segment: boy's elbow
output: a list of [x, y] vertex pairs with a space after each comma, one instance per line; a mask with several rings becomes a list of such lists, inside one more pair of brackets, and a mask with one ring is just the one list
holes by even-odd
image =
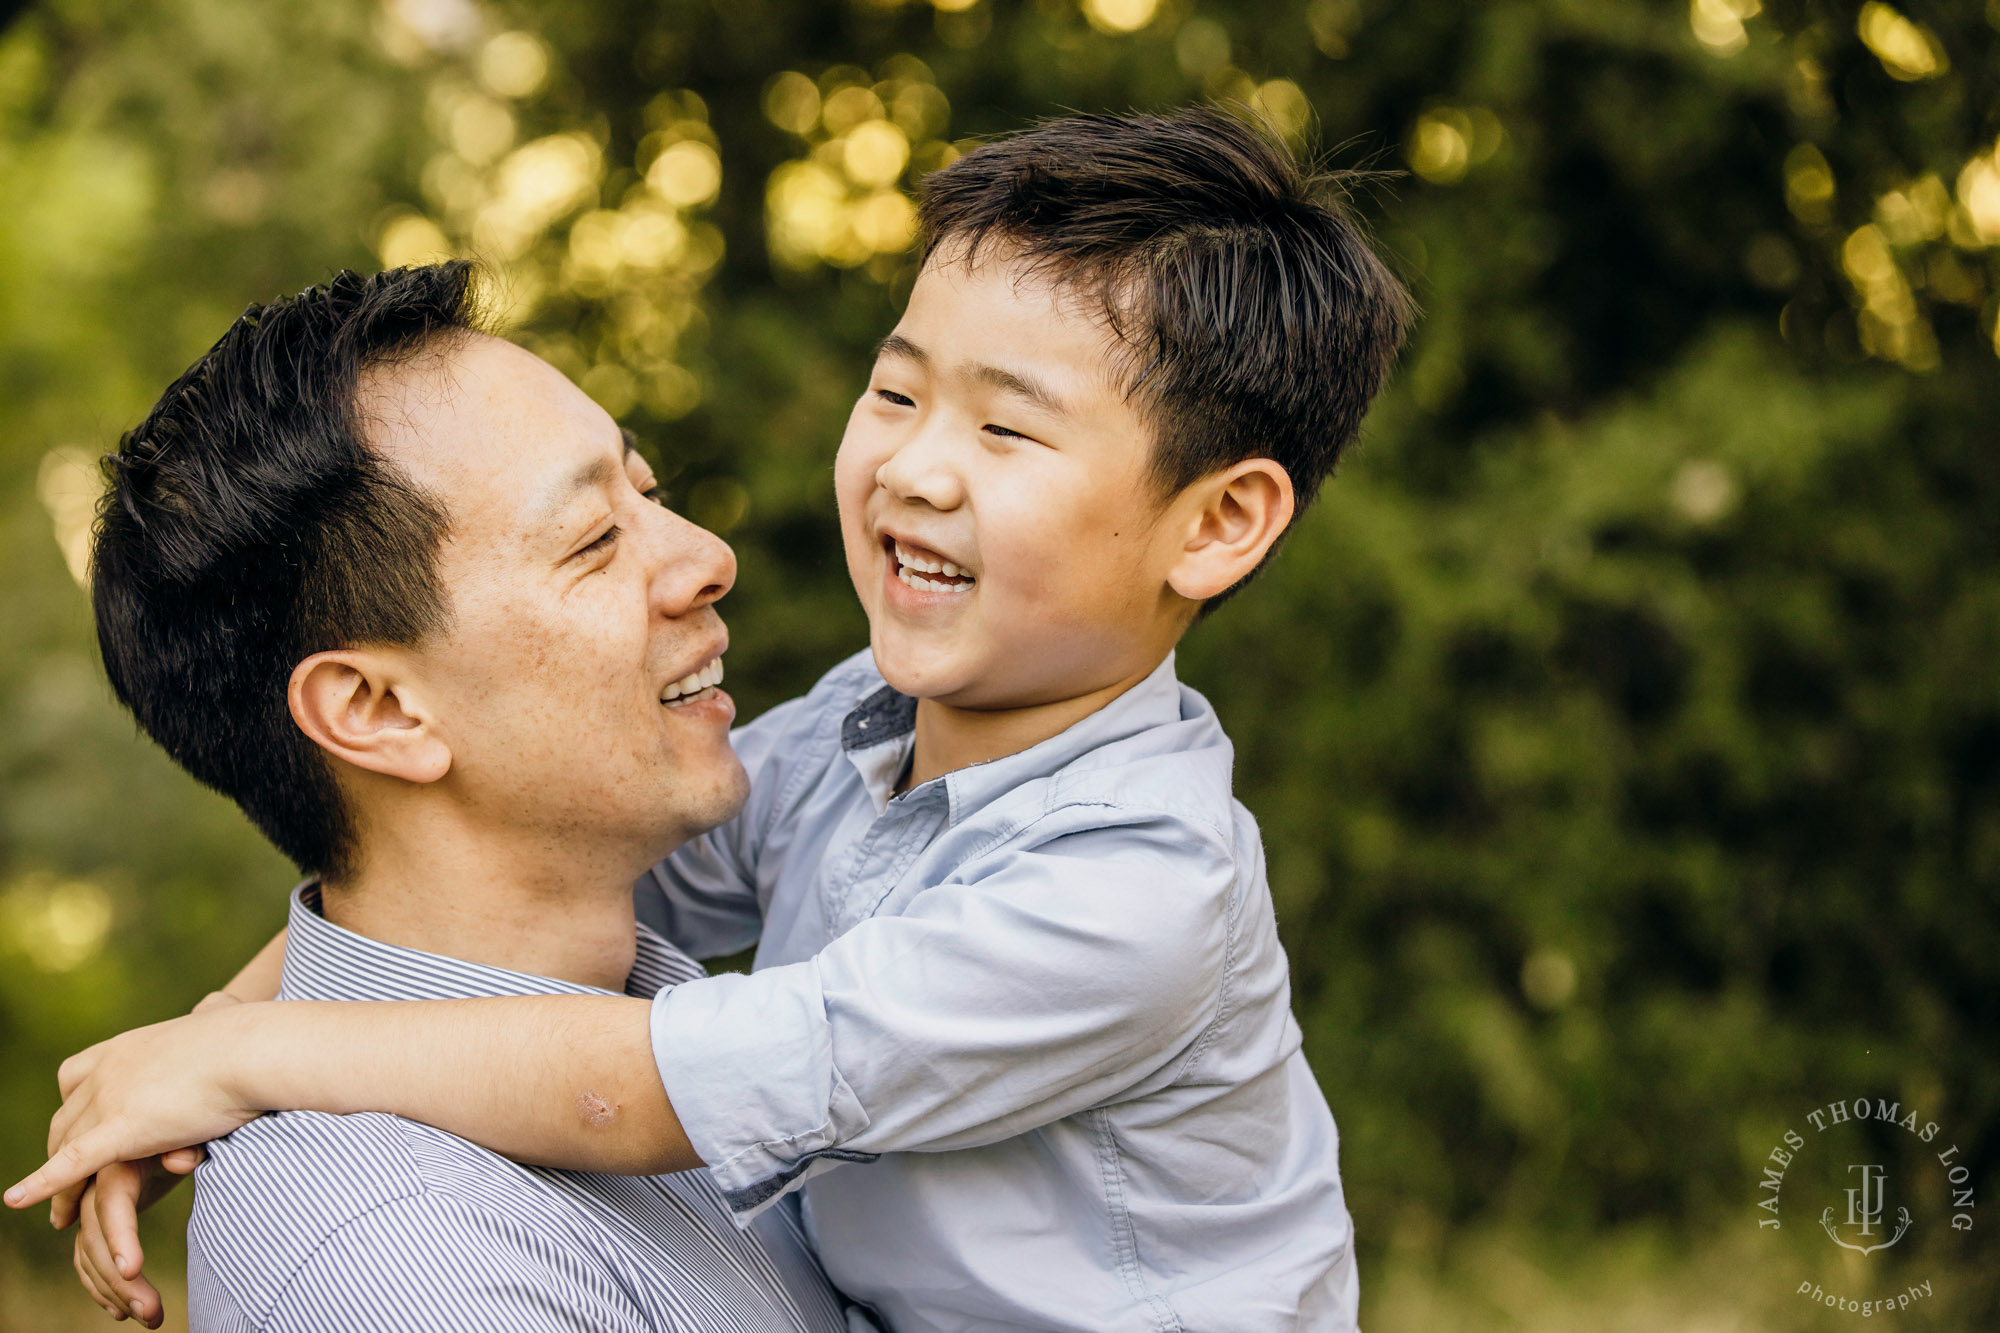
[[574, 1132], [580, 1135], [593, 1164], [587, 1169], [622, 1175], [659, 1175], [703, 1167], [667, 1098], [658, 1094], [630, 1099], [613, 1099], [585, 1089], [574, 1098]]

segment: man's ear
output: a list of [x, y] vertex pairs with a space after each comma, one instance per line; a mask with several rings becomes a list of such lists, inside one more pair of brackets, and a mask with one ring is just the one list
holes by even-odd
[[453, 755], [413, 682], [401, 677], [392, 658], [362, 650], [339, 650], [315, 654], [296, 665], [289, 682], [288, 703], [293, 720], [311, 740], [332, 755], [357, 768], [417, 783], [430, 783], [443, 777], [450, 769]]
[[1287, 471], [1274, 460], [1252, 457], [1194, 483], [1176, 502], [1187, 508], [1180, 529], [1185, 539], [1169, 572], [1168, 583], [1180, 597], [1201, 602], [1222, 593], [1253, 572], [1292, 521], [1295, 505], [1294, 487]]

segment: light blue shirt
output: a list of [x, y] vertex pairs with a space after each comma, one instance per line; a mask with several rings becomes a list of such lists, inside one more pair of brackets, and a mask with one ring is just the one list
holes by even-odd
[[804, 1186], [807, 1224], [829, 1277], [897, 1330], [1343, 1330], [1355, 1326], [1357, 1285], [1333, 1119], [1301, 1052], [1256, 825], [1231, 794], [1232, 750], [1206, 700], [1176, 683], [1171, 657], [1139, 685], [1067, 731], [1024, 752], [893, 793], [912, 756], [915, 702], [887, 687], [864, 653], [734, 736], [753, 786], [742, 816], [679, 850], [640, 885], [641, 909], [697, 957], [757, 947], [753, 974], [712, 976], [662, 993], [652, 1011], [653, 1050], [681, 1121], [739, 1219]]
[[[195, 1173], [195, 1199], [188, 1233], [190, 1326], [194, 1333], [686, 1333], [839, 1333], [848, 1323], [794, 1220], [781, 1209], [739, 1229], [706, 1175], [627, 1177], [524, 1167], [432, 1127], [384, 1114], [336, 1115], [296, 1112], [263, 1116], [208, 1146], [209, 1158]], [[317, 887], [309, 883], [293, 893], [280, 1000], [406, 1000], [597, 992], [588, 987], [397, 947], [345, 931], [320, 915]], [[701, 974], [700, 966], [643, 928], [627, 993], [644, 997]]]

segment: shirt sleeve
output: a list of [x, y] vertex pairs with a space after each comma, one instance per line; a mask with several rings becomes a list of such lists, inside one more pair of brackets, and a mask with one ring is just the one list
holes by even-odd
[[609, 1275], [573, 1246], [523, 1223], [428, 1193], [389, 1202], [342, 1225], [296, 1270], [257, 1333], [488, 1333], [555, 1333], [644, 1333], [650, 1327], [641, 1312]]
[[817, 710], [812, 695], [785, 703], [731, 733], [731, 744], [751, 779], [751, 789], [744, 810], [730, 821], [687, 842], [641, 878], [635, 890], [640, 918], [694, 958], [714, 958], [738, 952], [759, 942], [764, 908], [759, 893], [758, 866], [761, 849], [793, 768], [782, 760], [796, 751], [800, 727], [809, 727]]
[[925, 889], [897, 915], [867, 919], [802, 963], [689, 982], [655, 999], [651, 1038], [667, 1092], [692, 1143], [741, 1219], [823, 1170], [886, 1152], [946, 1150], [995, 1142], [1078, 1112], [1163, 1086], [1191, 1065], [1225, 998], [1235, 877], [1232, 855], [1219, 834], [1179, 819], [1126, 812], [1115, 827], [1090, 826], [999, 856], [974, 880]]

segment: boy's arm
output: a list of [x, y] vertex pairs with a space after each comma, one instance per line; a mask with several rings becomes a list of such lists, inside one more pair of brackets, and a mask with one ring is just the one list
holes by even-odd
[[648, 1000], [610, 996], [538, 996], [453, 1001], [240, 1003], [135, 1030], [94, 1046], [65, 1062], [58, 1077], [66, 1100], [51, 1125], [49, 1162], [4, 1195], [7, 1205], [20, 1209], [78, 1183], [108, 1163], [141, 1158], [224, 1135], [266, 1110], [389, 1111], [436, 1126], [526, 1163], [627, 1174], [657, 1174], [701, 1166], [664, 1092], [651, 1054]]
[[229, 1003], [275, 999], [279, 989], [283, 971], [286, 930], [282, 928], [222, 989], [211, 993], [196, 1004], [192, 1012], [198, 1013]]
[[867, 919], [803, 963], [683, 983], [654, 999], [570, 996], [419, 1002], [241, 1004], [128, 1033], [74, 1057], [61, 1072], [66, 1101], [51, 1130], [51, 1161], [4, 1196], [22, 1208], [110, 1162], [219, 1137], [266, 1110], [389, 1111], [434, 1125], [521, 1161], [578, 1169], [645, 1175], [713, 1163], [733, 1207], [749, 1214], [826, 1166], [886, 1151], [938, 1150], [998, 1141], [1127, 1093], [1183, 1062], [1218, 1009], [1228, 947], [1226, 919], [1235, 861], [1216, 836], [1164, 817], [1117, 828], [1087, 828], [1009, 858], [983, 880], [932, 888], [902, 915]]
[[[157, 1327], [164, 1313], [159, 1293], [143, 1275], [144, 1250], [138, 1236], [137, 1215], [167, 1194], [202, 1161], [204, 1154], [199, 1147], [189, 1147], [154, 1158], [108, 1164], [80, 1188], [67, 1189], [51, 1200], [51, 1223], [58, 1231], [77, 1224], [74, 1264], [87, 1293], [116, 1318], [132, 1317], [148, 1327]], [[286, 934], [282, 928], [223, 988], [200, 999], [191, 1011], [197, 1013], [245, 1001], [271, 999], [277, 994], [282, 971]]]

